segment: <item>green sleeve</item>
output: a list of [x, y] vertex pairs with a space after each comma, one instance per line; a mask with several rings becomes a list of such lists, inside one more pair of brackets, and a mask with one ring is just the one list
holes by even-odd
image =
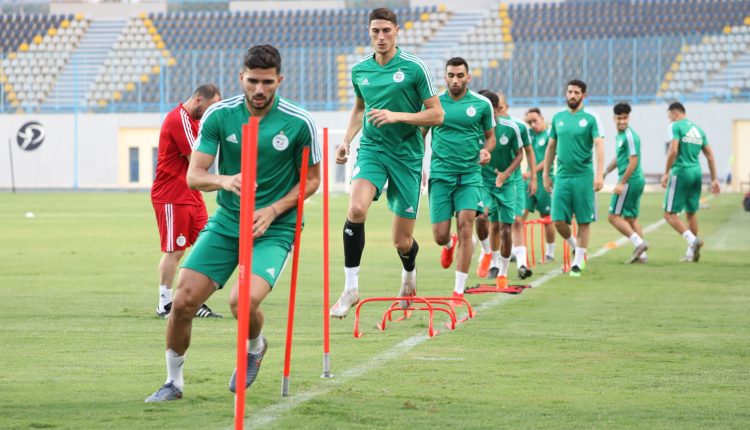
[[416, 67], [415, 71], [416, 75], [415, 83], [417, 91], [422, 101], [426, 100], [436, 95], [437, 95], [437, 89], [428, 67], [422, 63], [418, 63], [422, 67]]
[[196, 146], [197, 151], [216, 156], [219, 146], [220, 140], [218, 114], [214, 111], [204, 118], [200, 125], [198, 137], [198, 142]]
[[485, 132], [493, 129], [496, 125], [494, 117], [494, 112], [488, 107], [490, 106], [485, 106], [485, 109], [483, 110], [482, 125]]
[[525, 147], [531, 145], [531, 140], [528, 127], [522, 124], [519, 124], [520, 133], [523, 146]]
[[680, 129], [676, 121], [671, 126], [672, 136], [672, 140], [677, 140], [679, 141], [681, 137]]
[[553, 139], [557, 139], [556, 126], [556, 119], [555, 121], [556, 116], [553, 116], [552, 123], [549, 129], [548, 136], [548, 140], [549, 138]]
[[360, 90], [357, 84], [356, 83], [354, 76], [354, 72], [352, 72], [352, 83], [356, 96], [361, 99], [363, 98]]

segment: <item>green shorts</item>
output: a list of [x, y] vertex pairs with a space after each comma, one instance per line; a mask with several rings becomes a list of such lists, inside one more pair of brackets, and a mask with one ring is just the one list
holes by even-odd
[[542, 177], [538, 176], [536, 193], [532, 195], [526, 195], [526, 203], [525, 208], [530, 213], [537, 211], [543, 216], [549, 215], [551, 211], [551, 195], [544, 189]]
[[430, 177], [429, 182], [429, 197], [430, 215], [431, 223], [435, 224], [449, 220], [460, 211], [465, 210], [471, 210], [481, 213], [484, 209], [484, 205], [482, 197], [482, 188], [481, 183], [469, 184], [461, 184], [461, 176], [455, 176], [451, 179]]
[[483, 201], [485, 205], [489, 210], [489, 220], [492, 222], [500, 222], [504, 224], [514, 224], [515, 216], [516, 188], [514, 184], [505, 184], [499, 188], [485, 182], [483, 188]]
[[597, 220], [596, 204], [595, 195], [593, 188], [593, 173], [572, 177], [556, 177], [553, 186], [551, 212], [552, 221], [564, 221], [570, 224], [574, 215], [578, 224], [586, 224]]
[[526, 182], [522, 179], [515, 180], [516, 194], [514, 208], [514, 215], [517, 217], [523, 217], [524, 213], [527, 193], [527, 186]]
[[[216, 219], [222, 216], [218, 214], [211, 218], [183, 263], [182, 267], [194, 270], [205, 275], [222, 288], [234, 271], [238, 264], [239, 254], [239, 239], [223, 233], [224, 229]], [[294, 232], [284, 227], [280, 228], [273, 225], [259, 238], [255, 239], [253, 245], [253, 258], [251, 272], [267, 281], [272, 289], [281, 274], [293, 247], [294, 239]]]
[[694, 213], [698, 211], [700, 206], [700, 199], [702, 188], [702, 173], [700, 168], [692, 168], [690, 169], [681, 169], [677, 170], [673, 169], [670, 173], [667, 189], [664, 201], [664, 210], [669, 213], [678, 213], [684, 210], [688, 213]]
[[644, 181], [639, 180], [637, 181], [631, 181], [624, 185], [621, 195], [613, 194], [609, 208], [609, 213], [627, 218], [637, 218], [639, 215], [640, 200], [644, 189]]
[[420, 198], [422, 163], [422, 158], [406, 160], [395, 157], [387, 152], [382, 152], [360, 146], [351, 180], [364, 179], [373, 184], [377, 191], [374, 200], [378, 200], [387, 180], [388, 186], [387, 193], [388, 207], [398, 217], [414, 219], [417, 215]]

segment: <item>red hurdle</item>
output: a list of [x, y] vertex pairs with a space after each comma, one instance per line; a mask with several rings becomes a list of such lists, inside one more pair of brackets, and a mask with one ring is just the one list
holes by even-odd
[[[374, 297], [361, 300], [356, 307], [355, 313], [354, 338], [361, 338], [363, 334], [359, 329], [360, 317], [360, 310], [365, 303], [376, 302], [393, 302], [384, 313], [380, 324], [378, 324], [378, 328], [383, 332], [386, 328], [386, 321], [392, 321], [396, 322], [409, 318], [412, 311], [428, 311], [429, 315], [428, 329], [428, 333], [431, 338], [440, 332], [434, 328], [434, 316], [435, 312], [441, 312], [447, 314], [451, 321], [445, 325], [451, 330], [455, 329], [456, 325], [470, 318], [474, 318], [476, 314], [469, 302], [464, 298], [452, 297], [423, 297], [410, 296], [406, 297]], [[456, 316], [454, 305], [455, 302], [460, 302], [467, 306], [468, 316], [460, 319]], [[393, 320], [392, 314], [399, 311], [404, 312], [403, 316]], [[401, 308], [400, 301], [412, 302], [406, 309]], [[419, 303], [424, 306], [415, 306], [414, 303]]]
[[289, 396], [290, 375], [291, 365], [291, 356], [294, 318], [298, 272], [299, 258], [305, 195], [306, 182], [308, 169], [309, 151], [309, 147], [304, 147], [302, 155], [302, 163], [300, 171], [299, 190], [297, 206], [297, 211], [294, 248], [293, 253], [291, 280], [288, 309], [288, 316], [286, 342], [282, 383], [282, 396], [285, 397]]
[[[535, 267], [536, 264], [534, 238], [534, 226], [539, 225], [540, 244], [542, 252], [542, 263], [545, 263], [545, 227], [552, 223], [551, 218], [547, 215], [546, 217], [529, 220], [524, 221], [524, 237], [528, 246], [530, 249], [530, 259], [527, 257], [529, 267]], [[529, 238], [529, 231], [530, 233], [530, 241]]]
[[252, 228], [254, 220], [255, 200], [255, 188], [249, 184], [256, 184], [258, 134], [259, 122], [258, 118], [251, 117], [248, 124], [243, 125], [242, 134], [241, 169], [243, 187], [241, 188], [240, 209], [239, 268], [238, 332], [237, 338], [236, 375], [235, 416], [235, 430], [243, 429], [245, 402], [245, 385], [247, 366], [247, 341], [249, 329], [249, 319], [253, 241]]

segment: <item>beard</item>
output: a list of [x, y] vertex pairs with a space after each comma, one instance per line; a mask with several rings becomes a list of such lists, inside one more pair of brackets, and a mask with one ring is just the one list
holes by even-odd
[[582, 100], [568, 99], [567, 102], [568, 107], [571, 109], [576, 109], [580, 105], [581, 101]]
[[451, 95], [456, 96], [460, 95], [461, 94], [465, 91], [466, 86], [461, 86], [457, 88], [453, 87], [450, 87], [450, 89]]

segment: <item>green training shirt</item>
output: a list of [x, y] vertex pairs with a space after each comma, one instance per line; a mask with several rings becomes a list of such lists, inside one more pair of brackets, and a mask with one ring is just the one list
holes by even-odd
[[[535, 133], [533, 130], [529, 129], [530, 138], [532, 143], [532, 147], [535, 155], [537, 165], [544, 163], [545, 156], [550, 129], [548, 125], [547, 129], [539, 133]], [[539, 171], [537, 174], [539, 184], [542, 184], [543, 171]], [[554, 177], [554, 162], [550, 169], [550, 177]]]
[[[496, 145], [491, 155], [491, 161], [482, 168], [482, 174], [485, 185], [494, 184], [497, 176], [496, 170], [502, 172], [510, 166], [516, 155], [523, 147], [523, 139], [521, 131], [517, 123], [507, 118], [501, 117], [497, 117], [495, 131]], [[504, 184], [513, 183], [513, 173]]]
[[[531, 140], [529, 131], [528, 127], [525, 122], [517, 118], [508, 116], [502, 118], [508, 119], [514, 122], [518, 126], [522, 142], [522, 146], [526, 147], [531, 145]], [[518, 181], [522, 181], [522, 177], [520, 165], [518, 169], [514, 170], [509, 180]]]
[[423, 138], [418, 127], [403, 123], [388, 124], [377, 127], [368, 122], [366, 113], [374, 109], [385, 109], [395, 112], [417, 113], [422, 110], [423, 102], [438, 93], [428, 66], [414, 55], [398, 48], [395, 56], [386, 64], [382, 66], [375, 61], [375, 53], [354, 64], [351, 75], [356, 96], [364, 101], [365, 109], [360, 146], [389, 151], [395, 156], [412, 159], [424, 157], [424, 147]]
[[[432, 152], [430, 172], [430, 176], [444, 178], [459, 175], [466, 175], [467, 179], [477, 183], [481, 183], [481, 167], [479, 163], [479, 152], [485, 143], [484, 133], [496, 126], [491, 102], [485, 97], [473, 91], [469, 90], [461, 99], [455, 100], [446, 92], [441, 93], [439, 97], [443, 109], [445, 113], [443, 124], [432, 128]], [[462, 179], [462, 183], [468, 182]]]
[[687, 119], [683, 119], [672, 123], [671, 128], [672, 139], [678, 140], [678, 153], [673, 165], [672, 169], [700, 168], [699, 156], [702, 151], [704, 145], [709, 145], [705, 134], [699, 126]]
[[618, 174], [618, 179], [622, 178], [628, 166], [630, 156], [637, 156], [638, 158], [636, 167], [629, 179], [627, 183], [636, 182], [644, 182], [644, 176], [641, 167], [641, 161], [640, 138], [629, 126], [625, 131], [619, 132], [616, 138], [616, 154]]
[[572, 114], [569, 109], [563, 110], [554, 115], [550, 129], [550, 138], [556, 139], [557, 177], [574, 177], [585, 173], [589, 174], [593, 173], [593, 143], [595, 138], [604, 136], [604, 131], [598, 116], [584, 108]]
[[[299, 171], [302, 159], [302, 151], [305, 146], [310, 147], [309, 165], [314, 165], [320, 162], [322, 156], [315, 124], [309, 112], [276, 95], [273, 105], [259, 123], [256, 204], [257, 209], [266, 207], [282, 198], [300, 181]], [[196, 150], [211, 155], [216, 155], [218, 149], [218, 172], [222, 175], [234, 175], [240, 173], [241, 161], [242, 126], [247, 123], [251, 115], [246, 105], [244, 94], [214, 104], [206, 112], [201, 121]], [[219, 189], [217, 195], [218, 210], [236, 223], [225, 226], [230, 233], [239, 234], [239, 223], [240, 197], [232, 192]], [[272, 225], [295, 228], [296, 208], [276, 217]]]

